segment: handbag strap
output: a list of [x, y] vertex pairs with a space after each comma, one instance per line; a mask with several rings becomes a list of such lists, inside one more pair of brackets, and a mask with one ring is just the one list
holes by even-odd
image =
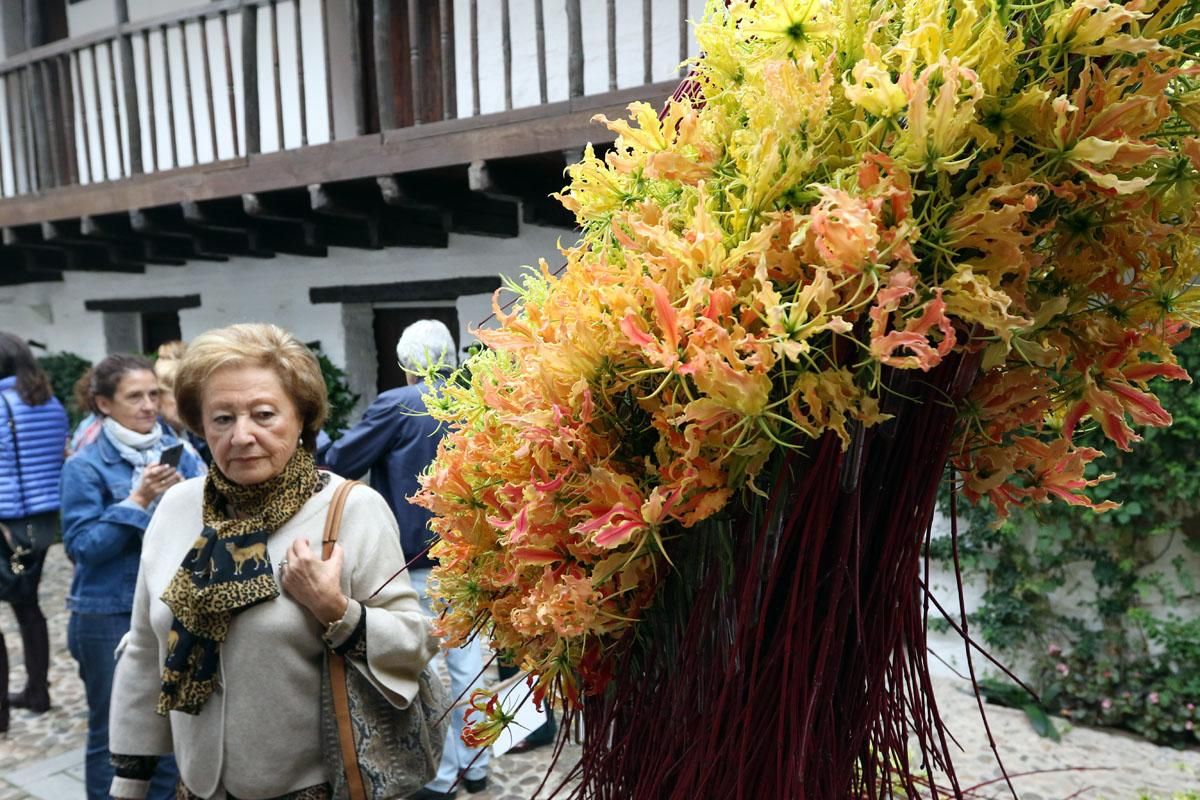
[[0, 391], [0, 398], [3, 402], [7, 413], [7, 420], [13, 443], [14, 455], [17, 477], [17, 484], [21, 502], [20, 508], [27, 511], [25, 493], [17, 433], [17, 425], [15, 419], [15, 414], [9, 400], [5, 395], [5, 392]]
[[[344, 771], [350, 800], [368, 800], [361, 776], [353, 734], [346, 683], [345, 660], [341, 655], [330, 652], [328, 658], [331, 692]], [[329, 559], [338, 537], [343, 511], [348, 494], [360, 482], [346, 481], [336, 489], [328, 511], [322, 538], [322, 559]]]

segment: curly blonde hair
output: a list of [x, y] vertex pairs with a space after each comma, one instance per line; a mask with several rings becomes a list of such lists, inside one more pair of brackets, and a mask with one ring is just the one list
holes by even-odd
[[327, 390], [317, 359], [309, 349], [288, 331], [270, 323], [241, 323], [206, 332], [192, 341], [175, 371], [175, 391], [180, 417], [187, 426], [198, 434], [203, 435], [202, 403], [204, 386], [212, 375], [220, 369], [252, 366], [272, 369], [279, 378], [285, 391], [296, 406], [302, 421], [302, 443], [311, 451], [315, 449], [317, 436], [328, 414]]

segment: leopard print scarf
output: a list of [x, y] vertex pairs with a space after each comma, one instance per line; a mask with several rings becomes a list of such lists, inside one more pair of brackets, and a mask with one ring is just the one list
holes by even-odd
[[[205, 481], [202, 518], [204, 527], [161, 598], [174, 614], [156, 711], [163, 716], [172, 710], [197, 715], [214, 690], [220, 650], [234, 614], [280, 595], [266, 546], [269, 535], [293, 517], [322, 484], [313, 456], [301, 446], [296, 451], [279, 475], [262, 483], [243, 487], [228, 480], [214, 464]], [[231, 507], [239, 512], [236, 519], [228, 512]]]

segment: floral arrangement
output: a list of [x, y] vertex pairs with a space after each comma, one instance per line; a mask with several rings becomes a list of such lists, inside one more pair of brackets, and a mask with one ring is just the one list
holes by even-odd
[[949, 358], [969, 355], [974, 383], [949, 454], [966, 498], [987, 498], [999, 509], [1054, 500], [1104, 510], [1086, 491], [1105, 477], [1092, 465], [1103, 453], [1072, 443], [1080, 426], [1097, 425], [1117, 449], [1137, 441], [1135, 426], [1171, 423], [1149, 386], [1153, 378], [1188, 380], [1171, 353], [1198, 318], [1197, 189], [1200, 184], [1200, 21], [1195, 0], [1046, 0], [1024, 4], [986, 0], [738, 0], [712, 3], [694, 29], [703, 54], [692, 63], [692, 91], [678, 93], [660, 114], [644, 103], [630, 106], [630, 121], [602, 120], [618, 137], [602, 160], [589, 147], [560, 197], [583, 231], [557, 274], [545, 263], [509, 287], [517, 303], [477, 336], [487, 345], [430, 405], [451, 428], [416, 500], [436, 513], [434, 592], [444, 605], [441, 632], [455, 642], [485, 630], [495, 646], [536, 677], [535, 696], [573, 705], [613, 679], [612, 646], [637, 626], [695, 526], [771, 495], [771, 464], [831, 436], [845, 452], [863, 431], [887, 424], [897, 385], [885, 376], [908, 372], [917, 383]]

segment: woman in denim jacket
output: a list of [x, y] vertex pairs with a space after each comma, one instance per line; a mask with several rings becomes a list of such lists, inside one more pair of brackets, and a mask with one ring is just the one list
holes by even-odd
[[[143, 534], [162, 494], [173, 484], [204, 473], [203, 463], [185, 450], [177, 468], [158, 464], [163, 450], [179, 441], [158, 423], [159, 386], [151, 364], [138, 356], [110, 355], [95, 367], [92, 383], [92, 409], [104, 418], [103, 428], [95, 443], [70, 458], [63, 469], [61, 494], [64, 547], [76, 567], [68, 600], [69, 611], [68, 644], [84, 683], [89, 709], [86, 755], [86, 786], [89, 800], [106, 800], [112, 776], [108, 748], [108, 719], [117, 645], [129, 629]], [[155, 799], [173, 797], [178, 775], [172, 760], [161, 761], [150, 794]]]

